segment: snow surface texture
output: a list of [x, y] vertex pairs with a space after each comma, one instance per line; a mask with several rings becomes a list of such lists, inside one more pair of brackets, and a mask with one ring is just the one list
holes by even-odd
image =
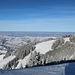
[[[45, 66], [36, 67], [23, 69], [13, 70], [6, 70], [0, 71], [0, 75], [67, 75], [65, 73], [65, 69], [67, 65], [68, 67], [68, 64], [63, 64], [59, 65], [55, 65], [49, 66], [51, 65]], [[74, 75], [73, 73], [72, 75]]]
[[51, 40], [49, 41], [43, 42], [36, 45], [36, 50], [35, 48], [36, 51], [42, 53], [40, 54], [44, 54], [49, 51], [52, 50], [51, 48], [53, 44], [55, 41], [56, 40]]
[[54, 65], [50, 66], [52, 65], [44, 66], [42, 66], [30, 68], [23, 69], [13, 70], [0, 70], [0, 75], [75, 75], [75, 63], [65, 63], [67, 64]]

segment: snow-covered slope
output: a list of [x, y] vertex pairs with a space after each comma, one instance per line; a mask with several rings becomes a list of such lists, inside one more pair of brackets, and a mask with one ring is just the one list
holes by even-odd
[[3, 58], [5, 55], [7, 51], [3, 50], [0, 50], [0, 63], [3, 59]]
[[40, 54], [44, 54], [50, 50], [53, 50], [51, 48], [53, 44], [55, 41], [56, 40], [49, 40], [51, 41], [47, 41], [40, 43], [39, 42], [36, 46], [36, 50], [35, 48], [36, 51], [42, 53]]
[[0, 53], [5, 54], [7, 51], [4, 50], [0, 50]]
[[1, 54], [3, 55], [0, 55], [0, 61], [2, 61], [4, 56], [5, 56], [5, 54]]
[[21, 68], [21, 67], [25, 68], [27, 66], [25, 65], [29, 63], [29, 59], [31, 55], [31, 53], [28, 55], [23, 59], [18, 60], [19, 63], [18, 64], [16, 68], [17, 69]]
[[[36, 44], [36, 48], [35, 49], [32, 53], [34, 53], [35, 50], [38, 54], [39, 51], [41, 54], [44, 54], [49, 51], [52, 50], [51, 48], [53, 44], [55, 41], [56, 40], [49, 40], [51, 41], [47, 41]], [[21, 68], [22, 66], [24, 69], [29, 62], [31, 55], [31, 53], [29, 54], [23, 59], [18, 60], [19, 63], [18, 64], [16, 68], [17, 69]]]
[[[37, 44], [36, 47], [35, 51], [36, 49], [36, 51], [42, 53], [40, 54], [44, 54], [49, 51], [53, 49], [51, 48], [53, 44], [56, 40], [50, 40], [48, 41], [42, 42]], [[70, 41], [69, 38], [63, 38], [65, 42]]]
[[10, 56], [6, 58], [1, 61], [0, 62], [0, 69], [2, 69], [12, 60], [17, 56], [11, 56], [13, 55]]

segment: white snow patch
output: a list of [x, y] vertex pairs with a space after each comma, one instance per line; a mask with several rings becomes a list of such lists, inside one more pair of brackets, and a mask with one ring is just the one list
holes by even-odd
[[68, 41], [70, 41], [69, 38], [64, 38], [65, 42]]
[[36, 51], [42, 53], [40, 54], [44, 54], [49, 51], [52, 50], [51, 48], [53, 44], [55, 41], [56, 40], [49, 40], [51, 41], [47, 41], [40, 43], [39, 42], [36, 46], [36, 50], [35, 48]]
[[2, 61], [4, 56], [5, 56], [5, 54], [1, 54], [3, 55], [0, 55], [0, 61]]
[[13, 55], [10, 56], [6, 58], [1, 61], [0, 62], [0, 68], [3, 69], [3, 67], [9, 63], [9, 61], [13, 60], [16, 56], [11, 56]]
[[4, 50], [0, 50], [0, 53], [6, 54], [4, 53], [8, 52]]
[[71, 57], [70, 55], [70, 59], [73, 59], [74, 57], [74, 53]]
[[28, 63], [31, 55], [31, 52], [30, 54], [26, 56], [23, 60], [21, 59], [20, 59], [18, 64], [16, 68], [17, 69], [21, 68], [21, 67], [25, 68], [27, 63]]

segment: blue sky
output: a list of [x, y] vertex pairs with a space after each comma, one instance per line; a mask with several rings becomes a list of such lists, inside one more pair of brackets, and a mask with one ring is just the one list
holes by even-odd
[[54, 31], [60, 32], [58, 31], [65, 32], [75, 32], [75, 0], [0, 0], [0, 31], [52, 31], [56, 32]]

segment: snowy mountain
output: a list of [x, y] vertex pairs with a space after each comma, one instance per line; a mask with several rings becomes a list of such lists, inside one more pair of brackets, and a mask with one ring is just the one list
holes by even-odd
[[42, 41], [36, 42], [31, 42], [22, 46], [21, 47], [16, 49], [17, 50], [12, 51], [8, 51], [4, 53], [4, 52], [0, 55], [1, 59], [0, 60], [0, 69], [17, 69], [29, 67], [35, 66], [48, 64], [54, 62], [59, 62], [63, 61], [74, 60], [75, 58], [75, 36], [73, 35], [67, 35], [69, 36], [58, 37], [54, 37], [52, 38], [51, 36], [51, 39], [47, 39]]

